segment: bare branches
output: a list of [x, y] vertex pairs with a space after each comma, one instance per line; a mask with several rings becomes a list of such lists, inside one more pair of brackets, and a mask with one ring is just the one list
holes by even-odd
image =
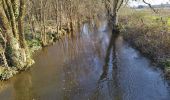
[[142, 1], [149, 6], [155, 13], [158, 13], [158, 11], [153, 8], [152, 5], [144, 0]]
[[121, 7], [124, 1], [125, 0], [121, 0], [119, 6], [118, 5], [117, 10], [118, 12]]

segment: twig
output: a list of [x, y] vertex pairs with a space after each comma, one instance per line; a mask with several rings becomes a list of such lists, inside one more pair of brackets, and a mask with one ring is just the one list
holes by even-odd
[[155, 13], [158, 13], [158, 11], [153, 8], [152, 5], [144, 0], [142, 1], [149, 6]]
[[125, 0], [121, 0], [121, 1], [117, 9], [118, 12], [121, 7], [124, 1]]

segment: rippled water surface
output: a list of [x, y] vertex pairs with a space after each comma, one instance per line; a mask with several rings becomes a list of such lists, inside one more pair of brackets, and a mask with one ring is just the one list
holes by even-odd
[[110, 31], [105, 29], [106, 27], [102, 27], [94, 32], [91, 32], [88, 27], [88, 24], [85, 24], [79, 37], [76, 37], [72, 39], [66, 37], [58, 42], [54, 45], [43, 49], [42, 51], [38, 51], [35, 55], [35, 63], [31, 69], [16, 76], [8, 81], [4, 82], [0, 82], [0, 100], [170, 100], [167, 83], [162, 76], [162, 72], [158, 69], [154, 68], [149, 60], [142, 56], [138, 51], [134, 49], [124, 42], [121, 36], [117, 36], [116, 34], [110, 35]]

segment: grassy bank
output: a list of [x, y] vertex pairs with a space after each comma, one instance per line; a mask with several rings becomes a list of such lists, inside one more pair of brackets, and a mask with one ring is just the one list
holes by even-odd
[[127, 13], [121, 13], [119, 17], [120, 17], [120, 25], [122, 28], [121, 32], [124, 37], [125, 41], [126, 40], [139, 50], [144, 54], [150, 58], [160, 66], [161, 64], [164, 69], [165, 69], [166, 76], [170, 79], [170, 18], [168, 14], [168, 12], [170, 13], [168, 10], [160, 10], [158, 14], [156, 14], [149, 10], [131, 10], [129, 9]]

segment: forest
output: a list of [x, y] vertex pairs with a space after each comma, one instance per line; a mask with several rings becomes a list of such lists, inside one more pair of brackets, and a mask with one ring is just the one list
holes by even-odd
[[[170, 9], [170, 1], [159, 0], [163, 4], [151, 4], [157, 0], [0, 0], [0, 100], [83, 100], [170, 100]], [[135, 6], [131, 4], [140, 4]]]

